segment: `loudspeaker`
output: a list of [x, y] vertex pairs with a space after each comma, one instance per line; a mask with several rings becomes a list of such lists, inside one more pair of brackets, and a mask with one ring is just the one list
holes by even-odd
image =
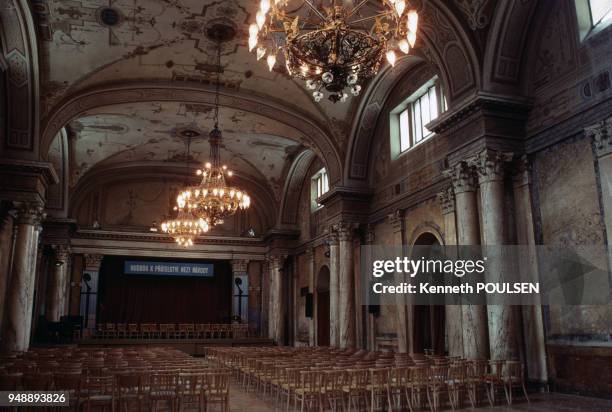
[[305, 308], [305, 317], [309, 318], [313, 318], [314, 301], [314, 297], [313, 293], [307, 293], [306, 295]]

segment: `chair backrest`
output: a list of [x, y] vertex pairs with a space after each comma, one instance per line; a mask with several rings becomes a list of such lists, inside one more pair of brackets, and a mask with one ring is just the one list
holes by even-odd
[[519, 361], [507, 361], [505, 367], [504, 376], [515, 382], [522, 382], [524, 378], [524, 369], [523, 364]]
[[178, 373], [173, 373], [163, 372], [161, 373], [152, 373], [149, 378], [149, 382], [151, 390], [168, 391], [177, 391], [179, 384], [179, 377]]
[[184, 372], [179, 375], [180, 382], [181, 384], [180, 389], [188, 393], [194, 394], [198, 393], [203, 390], [206, 386], [206, 377], [205, 372]]
[[120, 395], [126, 394], [137, 393], [142, 393], [144, 386], [144, 376], [142, 373], [134, 372], [130, 372], [126, 373], [120, 373], [116, 374], [116, 381], [115, 379], [117, 393]]
[[305, 394], [315, 394], [322, 393], [323, 387], [323, 375], [317, 370], [307, 370], [300, 372], [300, 386], [301, 391]]
[[105, 376], [88, 376], [85, 380], [83, 386], [87, 394], [114, 394], [114, 377], [107, 375]]
[[230, 375], [230, 371], [215, 371], [205, 373], [207, 389], [216, 393], [216, 394], [223, 393], [229, 393]]

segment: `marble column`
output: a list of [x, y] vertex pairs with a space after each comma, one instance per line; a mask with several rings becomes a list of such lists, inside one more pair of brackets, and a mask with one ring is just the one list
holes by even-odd
[[586, 135], [591, 138], [593, 143], [594, 153], [597, 159], [599, 185], [601, 193], [601, 200], [603, 211], [603, 220], [606, 231], [608, 250], [609, 266], [608, 270], [612, 270], [612, 171], [612, 116], [605, 120], [588, 127], [585, 130]]
[[[376, 337], [377, 333], [376, 328], [376, 318], [374, 314], [370, 312], [369, 307], [367, 311], [366, 326], [366, 349], [372, 351], [376, 351]], [[364, 236], [364, 245], [373, 246], [375, 242], [375, 234], [374, 225], [370, 224], [366, 226]], [[369, 257], [366, 257], [365, 261], [369, 261]]]
[[[481, 218], [482, 226], [482, 243], [486, 247], [487, 263], [487, 282], [497, 282], [504, 278], [507, 267], [499, 247], [507, 243], [504, 231], [505, 225], [505, 201], [504, 180], [508, 164], [512, 158], [512, 154], [485, 149], [475, 158], [474, 163], [477, 169], [480, 189]], [[519, 348], [517, 336], [517, 326], [514, 306], [508, 305], [488, 305], [487, 309], [490, 355], [492, 359], [519, 359]]]
[[45, 311], [47, 320], [58, 323], [61, 317], [66, 314], [67, 299], [68, 271], [70, 255], [69, 248], [63, 245], [55, 247], [55, 258], [53, 261], [53, 265], [49, 274], [49, 278], [47, 283], [48, 291]]
[[89, 279], [87, 282], [84, 278], [81, 283], [81, 292], [85, 294], [89, 291], [90, 295], [83, 295], [81, 301], [81, 314], [84, 318], [84, 322], [85, 328], [91, 331], [95, 330], [97, 321], [96, 315], [98, 284], [100, 267], [104, 256], [97, 254], [84, 254], [84, 264], [83, 277], [87, 276]]
[[[247, 270], [249, 260], [235, 259], [230, 262], [232, 269], [232, 313], [234, 317], [238, 317], [240, 319], [240, 323], [248, 323], [248, 299], [250, 281], [249, 283]], [[240, 279], [242, 283], [240, 286], [242, 293], [246, 296], [239, 305], [237, 294], [238, 296], [238, 286], [236, 286], [236, 279]]]
[[16, 232], [14, 229], [14, 211], [7, 212], [5, 216], [0, 216], [0, 332], [2, 329], [5, 309], [7, 288], [8, 288], [9, 274], [12, 260], [14, 243]]
[[314, 252], [313, 247], [308, 247], [304, 255], [306, 263], [307, 270], [308, 284], [308, 293], [313, 294], [313, 310], [312, 317], [308, 319], [309, 346], [316, 346], [316, 314], [314, 310], [314, 298], [316, 294], [315, 267]]
[[282, 266], [284, 261], [284, 257], [279, 255], [272, 255], [269, 260], [270, 274], [270, 295], [269, 318], [269, 338], [274, 340], [278, 345], [282, 344], [283, 338], [283, 319], [282, 315], [284, 308], [283, 309], [282, 288], [283, 284], [282, 273]]
[[354, 275], [353, 237], [354, 235], [355, 225], [348, 223], [338, 223], [339, 275], [338, 293], [339, 305], [339, 348], [355, 348], [355, 329]]
[[340, 315], [339, 304], [339, 281], [340, 259], [338, 245], [338, 233], [335, 227], [330, 227], [327, 240], [329, 247], [329, 342], [331, 346], [340, 346], [340, 336], [339, 331], [340, 326], [338, 320]]
[[[462, 305], [453, 305], [448, 303], [445, 306], [445, 321], [449, 356], [458, 356], [462, 357], [464, 353], [463, 344], [463, 329], [462, 324], [463, 318]], [[455, 219], [455, 201], [453, 188], [451, 187], [444, 190], [438, 194], [438, 199], [440, 203], [444, 221], [444, 234], [445, 246], [450, 247], [454, 247], [457, 242], [457, 237]]]
[[[408, 299], [402, 294], [395, 294], [396, 324], [396, 328], [398, 347], [399, 353], [413, 353], [413, 324], [412, 319], [413, 309], [412, 305], [408, 306]], [[405, 245], [405, 223], [403, 210], [398, 210], [388, 216], [388, 220], [391, 225], [393, 233], [393, 241], [392, 246], [403, 253]], [[405, 280], [401, 274], [396, 273], [394, 276], [394, 283], [399, 284]]]
[[39, 236], [41, 228], [40, 222], [43, 216], [42, 207], [36, 204], [23, 203], [18, 206], [14, 255], [7, 295], [6, 313], [2, 345], [2, 351], [7, 352], [22, 352], [28, 349], [30, 341], [33, 305], [34, 301], [34, 289]]
[[[474, 169], [463, 161], [453, 166], [447, 173], [451, 177], [455, 199], [457, 238], [460, 253], [462, 246], [476, 246], [480, 244], [480, 236], [476, 187]], [[463, 348], [463, 356], [469, 359], [488, 358], [489, 352], [486, 305], [464, 304], [462, 308]]]
[[[532, 212], [532, 204], [530, 192], [530, 163], [524, 154], [515, 164], [513, 180], [513, 189], [516, 215], [517, 243], [521, 247], [522, 255], [518, 263], [522, 279], [538, 279], [538, 266], [534, 222]], [[531, 380], [543, 383], [547, 382], [548, 378], [545, 342], [545, 334], [542, 309], [541, 305], [527, 305], [521, 307], [527, 371], [527, 376]]]

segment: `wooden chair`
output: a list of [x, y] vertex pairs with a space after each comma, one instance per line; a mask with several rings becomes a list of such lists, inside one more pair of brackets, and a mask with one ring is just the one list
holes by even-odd
[[16, 391], [22, 387], [22, 383], [23, 373], [2, 373], [0, 376], [0, 390], [9, 391]]
[[518, 361], [507, 361], [505, 367], [506, 367], [505, 372], [503, 376], [505, 393], [508, 404], [512, 406], [513, 398], [513, 388], [522, 388], [523, 393], [528, 403], [530, 402], [526, 388], [525, 383], [524, 372], [524, 368], [523, 364]]
[[344, 402], [344, 389], [346, 382], [346, 374], [344, 370], [333, 370], [329, 371], [324, 371], [323, 384], [324, 389], [323, 393], [324, 401], [327, 402], [332, 411], [344, 410], [345, 407]]
[[60, 391], [68, 393], [68, 401], [70, 406], [74, 406], [74, 410], [78, 412], [81, 399], [81, 393], [82, 377], [80, 374], [70, 373], [55, 373], [53, 379], [54, 379], [54, 383], [53, 387], [55, 391]]
[[141, 333], [139, 324], [134, 323], [130, 323], [127, 327], [127, 334], [126, 332], [127, 337], [131, 338], [135, 338], [137, 339], [141, 337]]
[[53, 374], [50, 372], [38, 372], [36, 373], [28, 373], [23, 375], [22, 381], [23, 389], [30, 391], [48, 391], [52, 390], [53, 382]]
[[150, 391], [149, 396], [151, 404], [151, 410], [156, 411], [159, 402], [167, 402], [170, 406], [170, 410], [174, 411], [178, 409], [178, 392], [179, 388], [178, 373], [152, 373], [149, 378], [149, 385]]
[[431, 410], [435, 412], [440, 410], [440, 395], [446, 394], [452, 409], [454, 410], [455, 408], [448, 384], [449, 378], [450, 364], [437, 364], [430, 366], [429, 372], [428, 389], [427, 394]]
[[205, 374], [206, 384], [206, 389], [204, 395], [206, 410], [209, 404], [215, 403], [219, 403], [224, 411], [229, 411], [229, 397], [230, 371], [217, 371], [209, 373]]
[[324, 410], [323, 405], [323, 400], [322, 396], [323, 390], [323, 376], [321, 372], [316, 370], [300, 371], [300, 383], [298, 387], [295, 391], [296, 402], [301, 402], [300, 411], [303, 412], [305, 406], [308, 407], [313, 403], [318, 406], [319, 410]]
[[369, 394], [368, 390], [369, 370], [365, 368], [359, 369], [346, 369], [346, 382], [344, 387], [344, 391], [347, 398], [348, 412], [350, 412], [353, 405], [357, 411], [361, 409], [362, 400], [365, 408], [367, 411]]
[[370, 370], [370, 382], [368, 386], [370, 394], [370, 410], [373, 412], [377, 407], [378, 401], [382, 400], [382, 404], [389, 401], [388, 391], [388, 387], [389, 369], [385, 368], [375, 368]]
[[117, 337], [117, 333], [116, 326], [114, 323], [105, 323], [104, 326], [103, 338], [115, 338]]
[[92, 405], [97, 410], [105, 411], [108, 407], [112, 411], [114, 411], [115, 401], [114, 376], [88, 376], [83, 383], [82, 404], [87, 412], [91, 411]]
[[144, 373], [137, 373], [131, 372], [129, 373], [119, 373], [115, 375], [116, 379], [115, 383], [116, 387], [116, 396], [119, 410], [121, 411], [124, 406], [126, 411], [130, 411], [135, 410], [129, 405], [136, 402], [138, 411], [142, 410], [142, 405], [145, 400], [146, 395], [145, 390], [146, 383]]
[[205, 373], [201, 372], [197, 373], [191, 373], [181, 373], [179, 376], [180, 384], [178, 392], [178, 405], [179, 411], [183, 411], [186, 405], [190, 405], [197, 404], [198, 410], [202, 411], [205, 406], [204, 394], [206, 385]]
[[489, 398], [487, 383], [485, 379], [488, 367], [488, 362], [483, 359], [475, 359], [467, 362], [465, 383], [466, 389], [472, 408], [475, 408], [479, 403], [480, 398], [479, 394], [483, 392], [487, 394], [487, 398]]
[[503, 360], [489, 360], [489, 372], [485, 376], [485, 380], [487, 384], [488, 388], [487, 394], [491, 406], [494, 406], [496, 402], [496, 393], [498, 389], [505, 389], [505, 383], [503, 377], [503, 372], [505, 361]]
[[398, 367], [389, 369], [388, 386], [388, 402], [390, 411], [392, 411], [395, 405], [401, 410], [405, 410], [406, 405], [411, 412], [412, 410], [411, 399], [406, 389], [409, 387], [410, 379], [410, 371], [408, 366]]
[[119, 338], [124, 338], [128, 337], [127, 332], [127, 325], [124, 323], [118, 323], [115, 325], [116, 333], [116, 337]]

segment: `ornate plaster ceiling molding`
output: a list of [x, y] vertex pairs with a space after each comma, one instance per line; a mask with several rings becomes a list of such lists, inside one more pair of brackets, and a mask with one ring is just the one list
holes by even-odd
[[[51, 112], [44, 125], [42, 136], [41, 151], [46, 154], [54, 137], [61, 128], [79, 116], [90, 110], [105, 106], [127, 103], [165, 101], [197, 103], [214, 104], [214, 91], [212, 87], [204, 85], [177, 85], [170, 82], [149, 82], [145, 83], [135, 82], [95, 88], [80, 92], [64, 100]], [[292, 127], [301, 134], [305, 144], [318, 154], [326, 164], [332, 185], [342, 181], [342, 162], [335, 143], [330, 134], [319, 126], [317, 122], [306, 115], [299, 113], [273, 101], [232, 90], [222, 90], [220, 98], [221, 106], [254, 113], [277, 121]]]
[[489, 0], [456, 0], [455, 2], [460, 9], [466, 16], [469, 25], [472, 30], [476, 30], [485, 28], [489, 22], [489, 16], [485, 12], [485, 8]]

